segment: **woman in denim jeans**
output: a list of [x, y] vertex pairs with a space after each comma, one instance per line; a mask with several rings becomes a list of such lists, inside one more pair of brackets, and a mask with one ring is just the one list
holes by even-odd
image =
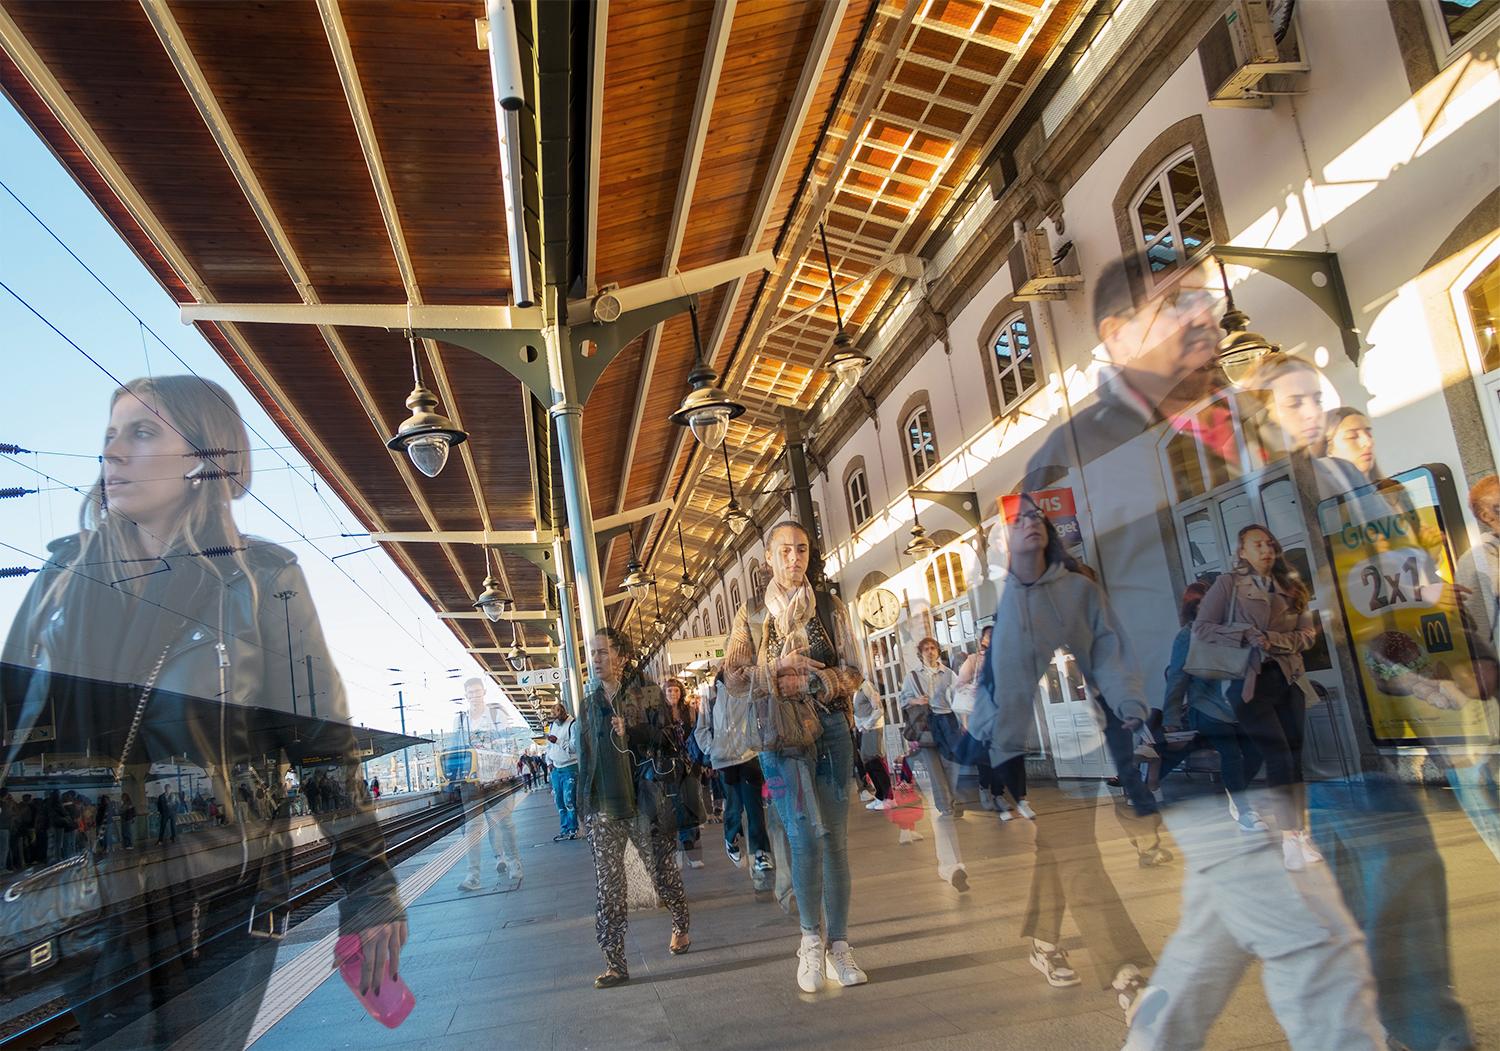
[[[736, 616], [726, 651], [726, 683], [733, 694], [807, 695], [817, 705], [823, 732], [815, 744], [804, 750], [765, 751], [758, 754], [768, 790], [787, 835], [802, 934], [797, 980], [802, 991], [817, 992], [826, 977], [845, 986], [862, 984], [868, 979], [855, 963], [847, 939], [850, 881], [847, 846], [847, 821], [853, 786], [852, 699], [864, 678], [845, 606], [833, 595], [815, 592], [808, 578], [809, 563], [818, 556], [804, 528], [788, 520], [773, 527], [767, 538], [768, 562], [774, 576], [766, 591], [765, 606], [753, 613], [743, 608]], [[827, 919], [826, 948], [822, 920]]]

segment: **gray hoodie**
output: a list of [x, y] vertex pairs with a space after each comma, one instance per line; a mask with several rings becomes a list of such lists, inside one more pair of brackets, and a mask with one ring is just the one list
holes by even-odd
[[1039, 685], [1056, 651], [1061, 649], [1072, 655], [1089, 688], [1122, 719], [1147, 719], [1150, 711], [1137, 661], [1122, 624], [1101, 588], [1087, 577], [1054, 562], [1032, 585], [1024, 584], [1007, 571], [1001, 575], [991, 648], [977, 688], [979, 706], [990, 696], [996, 708], [990, 743], [990, 760], [993, 766], [1033, 750], [1036, 734], [1035, 702]]

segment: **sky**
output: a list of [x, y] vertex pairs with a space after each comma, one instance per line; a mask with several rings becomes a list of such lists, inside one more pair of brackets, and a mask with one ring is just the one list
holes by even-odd
[[[19, 487], [40, 492], [0, 499], [0, 568], [42, 566], [48, 541], [77, 530], [82, 496], [97, 478], [102, 437], [116, 383], [147, 375], [192, 373], [214, 380], [229, 390], [252, 436], [252, 494], [233, 503], [240, 530], [284, 546], [297, 554], [349, 698], [351, 720], [360, 725], [399, 730], [398, 690], [404, 699], [409, 733], [449, 727], [457, 710], [464, 680], [483, 671], [381, 549], [353, 554], [368, 545], [356, 518], [320, 480], [196, 330], [179, 322], [177, 306], [7, 101], [0, 101], [0, 360], [13, 402], [0, 429], [0, 442], [35, 452], [0, 456], [0, 491]], [[7, 631], [33, 577], [0, 578], [0, 625]], [[515, 724], [524, 722], [492, 682], [488, 700], [501, 702]]]

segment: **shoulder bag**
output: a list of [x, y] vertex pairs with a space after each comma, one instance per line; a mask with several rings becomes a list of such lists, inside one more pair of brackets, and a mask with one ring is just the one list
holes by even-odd
[[[1243, 646], [1238, 646], [1202, 639], [1192, 632], [1183, 671], [1187, 674], [1201, 679], [1216, 680], [1234, 680], [1244, 678], [1254, 649]], [[1234, 614], [1238, 588], [1232, 578], [1229, 585], [1230, 601], [1224, 625], [1231, 627], [1254, 628], [1251, 624], [1240, 625], [1235, 623]]]

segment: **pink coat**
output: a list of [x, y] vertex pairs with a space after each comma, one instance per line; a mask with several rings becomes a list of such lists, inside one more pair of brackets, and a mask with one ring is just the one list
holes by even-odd
[[[1195, 636], [1206, 641], [1245, 646], [1246, 625], [1252, 626], [1266, 636], [1270, 650], [1258, 651], [1260, 659], [1251, 658], [1244, 680], [1242, 698], [1248, 701], [1254, 694], [1256, 681], [1264, 658], [1268, 656], [1277, 661], [1288, 683], [1292, 683], [1304, 674], [1303, 653], [1313, 645], [1316, 635], [1311, 611], [1293, 612], [1288, 596], [1274, 582], [1269, 596], [1260, 586], [1244, 562], [1233, 572], [1219, 575], [1202, 601], [1192, 628]], [[1233, 625], [1224, 623], [1229, 612], [1231, 586], [1235, 589]]]

